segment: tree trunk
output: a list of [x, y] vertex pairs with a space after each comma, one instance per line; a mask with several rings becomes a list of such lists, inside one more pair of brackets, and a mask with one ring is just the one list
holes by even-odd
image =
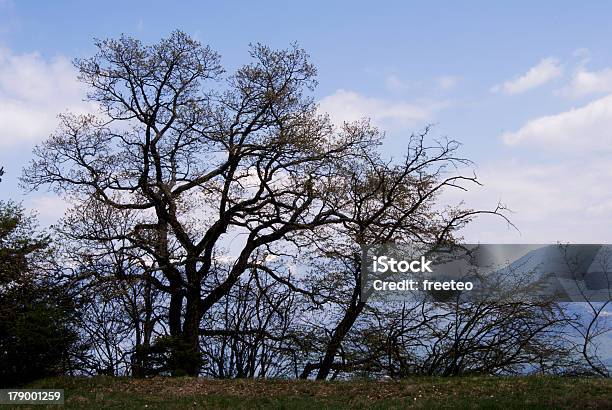
[[183, 327], [183, 339], [190, 360], [185, 361], [183, 369], [187, 375], [195, 377], [199, 375], [200, 367], [200, 361], [198, 360], [200, 352], [199, 339], [199, 332], [201, 315], [200, 298], [200, 293], [199, 288], [193, 287], [188, 291], [186, 301], [186, 309]]
[[317, 373], [316, 380], [325, 380], [328, 376], [333, 365], [336, 354], [341, 344], [365, 306], [365, 303], [354, 301], [346, 311], [344, 316], [334, 331], [327, 345], [326, 351]]

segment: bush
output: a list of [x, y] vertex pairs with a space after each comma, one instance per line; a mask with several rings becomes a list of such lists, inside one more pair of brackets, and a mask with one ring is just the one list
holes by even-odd
[[199, 369], [203, 365], [203, 360], [200, 352], [194, 350], [181, 338], [170, 336], [163, 336], [156, 339], [154, 344], [147, 349], [141, 347], [137, 353], [147, 358], [147, 368], [143, 370], [144, 375], [162, 375], [185, 376], [189, 373], [184, 369], [189, 369], [195, 366]]

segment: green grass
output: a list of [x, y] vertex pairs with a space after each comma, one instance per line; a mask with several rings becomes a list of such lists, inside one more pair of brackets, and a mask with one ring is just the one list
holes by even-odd
[[[209, 380], [189, 378], [156, 378], [141, 380], [103, 377], [89, 378], [59, 378], [42, 380], [27, 386], [31, 388], [65, 388], [66, 400], [65, 408], [165, 409], [202, 408], [214, 408], [341, 409], [357, 408], [366, 409], [423, 408], [490, 408], [516, 409], [521, 408], [546, 409], [551, 408], [612, 408], [612, 380], [577, 378], [547, 377], [478, 377], [439, 378], [418, 377], [397, 381], [344, 381], [330, 382], [263, 380]], [[39, 410], [43, 406], [30, 406]], [[22, 410], [28, 406], [18, 406]]]

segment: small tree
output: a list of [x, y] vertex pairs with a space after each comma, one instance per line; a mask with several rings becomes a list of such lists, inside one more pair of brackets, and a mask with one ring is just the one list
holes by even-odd
[[0, 386], [18, 385], [36, 379], [54, 375], [63, 374], [72, 370], [72, 356], [77, 346], [78, 336], [72, 325], [76, 312], [74, 303], [61, 285], [54, 281], [53, 275], [48, 275], [55, 270], [47, 264], [50, 257], [48, 236], [35, 233], [33, 218], [26, 216], [22, 208], [13, 204], [0, 201]]

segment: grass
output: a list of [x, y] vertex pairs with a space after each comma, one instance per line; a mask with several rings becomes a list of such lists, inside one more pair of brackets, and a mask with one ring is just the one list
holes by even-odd
[[[92, 378], [59, 378], [42, 380], [31, 384], [28, 388], [65, 388], [66, 401], [65, 408], [126, 409], [164, 409], [205, 408], [260, 409], [265, 408], [288, 409], [376, 409], [413, 408], [435, 409], [444, 408], [500, 408], [507, 409], [530, 408], [537, 409], [560, 408], [612, 408], [612, 380], [560, 377], [493, 377], [480, 376], [449, 378], [418, 377], [397, 381], [348, 381], [326, 382], [269, 380], [213, 380], [189, 378], [156, 378], [140, 380], [123, 378], [98, 377]], [[43, 406], [29, 406], [39, 410]], [[28, 408], [22, 405], [18, 409]]]

